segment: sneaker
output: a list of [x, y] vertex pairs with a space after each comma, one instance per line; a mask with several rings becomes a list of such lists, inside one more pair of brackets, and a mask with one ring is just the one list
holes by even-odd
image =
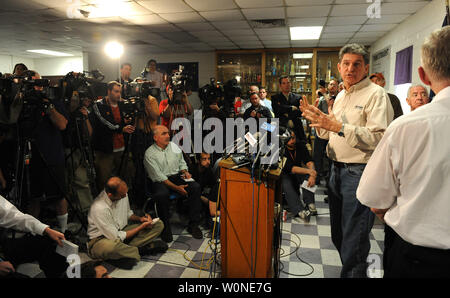
[[316, 216], [317, 215], [317, 211], [316, 207], [314, 203], [310, 203], [308, 206], [308, 208], [312, 216]]
[[198, 226], [199, 225], [194, 224], [192, 225], [190, 225], [187, 230], [191, 235], [192, 233], [193, 238], [200, 239], [204, 238], [203, 237], [203, 235], [201, 231]]
[[128, 258], [122, 258], [120, 259], [116, 259], [106, 260], [106, 262], [120, 269], [129, 270], [130, 270], [137, 264], [137, 260], [136, 259]]
[[311, 215], [309, 210], [303, 210], [299, 212], [298, 215], [303, 222], [308, 223], [309, 223], [310, 219], [310, 215]]

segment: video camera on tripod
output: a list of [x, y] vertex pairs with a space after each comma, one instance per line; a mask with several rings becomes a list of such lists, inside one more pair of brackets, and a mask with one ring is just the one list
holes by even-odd
[[182, 103], [183, 94], [191, 90], [191, 86], [193, 79], [191, 75], [187, 73], [183, 72], [185, 66], [179, 65], [179, 70], [171, 75], [169, 79], [169, 85], [173, 92], [172, 98], [169, 98], [168, 103], [169, 105], [180, 104]]

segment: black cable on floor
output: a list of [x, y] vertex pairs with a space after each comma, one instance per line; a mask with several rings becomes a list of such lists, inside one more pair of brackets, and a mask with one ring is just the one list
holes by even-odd
[[[302, 259], [301, 258], [298, 253], [299, 253], [299, 249], [301, 245], [301, 240], [299, 236], [298, 235], [286, 230], [282, 230], [282, 232], [286, 232], [294, 235], [299, 241], [294, 251], [297, 257], [300, 261], [308, 266], [312, 269], [310, 273], [306, 274], [296, 274], [284, 271], [284, 266], [283, 264], [283, 269], [280, 268], [280, 272], [282, 272], [286, 274], [294, 276], [303, 277], [308, 276], [314, 273], [314, 267], [310, 264]], [[285, 239], [283, 240], [288, 240], [295, 243], [296, 242], [290, 239]], [[294, 253], [289, 254], [290, 255]]]

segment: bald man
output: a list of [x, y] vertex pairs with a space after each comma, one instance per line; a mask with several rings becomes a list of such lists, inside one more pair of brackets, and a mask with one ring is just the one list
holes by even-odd
[[[105, 189], [101, 192], [92, 205], [88, 217], [88, 235], [90, 240], [88, 243], [88, 253], [90, 257], [94, 259], [113, 260], [115, 265], [124, 269], [131, 269], [140, 259], [142, 255], [155, 254], [165, 252], [168, 247], [163, 241], [155, 240], [162, 232], [164, 225], [161, 220], [154, 222], [148, 213], [142, 217], [136, 216], [130, 208], [127, 192], [128, 188], [125, 182], [118, 177], [113, 177], [108, 179], [105, 185]], [[139, 222], [136, 224], [128, 225], [128, 221]]]
[[169, 242], [173, 241], [173, 238], [169, 222], [169, 199], [171, 192], [177, 194], [182, 197], [187, 197], [189, 210], [189, 222], [188, 231], [195, 239], [202, 239], [203, 235], [198, 226], [200, 221], [201, 209], [201, 186], [195, 181], [190, 181], [191, 175], [188, 171], [188, 167], [183, 157], [182, 151], [175, 143], [171, 142], [168, 128], [162, 125], [159, 125], [154, 128], [153, 133], [155, 143], [146, 150], [144, 157], [144, 164], [149, 178], [153, 182], [151, 186], [152, 196], [155, 200], [159, 216], [165, 222], [165, 227], [161, 235], [162, 240]]

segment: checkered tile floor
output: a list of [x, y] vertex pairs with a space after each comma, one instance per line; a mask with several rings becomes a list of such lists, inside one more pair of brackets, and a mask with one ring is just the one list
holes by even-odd
[[[330, 221], [328, 205], [324, 201], [323, 187], [319, 187], [316, 193], [316, 205], [318, 212], [318, 216], [312, 217], [309, 223], [305, 224], [297, 218], [288, 217], [282, 227], [281, 266], [280, 278], [296, 278], [301, 277], [324, 278], [339, 278], [341, 266], [339, 255], [331, 241]], [[201, 240], [192, 238], [185, 228], [181, 219], [175, 213], [171, 224], [175, 240], [169, 244], [169, 249], [166, 253], [153, 256], [144, 256], [140, 262], [131, 270], [125, 270], [119, 269], [105, 262], [103, 264], [113, 278], [197, 278], [220, 277], [220, 266], [213, 261], [213, 250], [209, 244], [211, 235], [208, 231], [204, 230], [205, 238]], [[376, 220], [370, 236], [371, 245], [369, 264], [378, 261], [382, 266], [382, 254], [384, 247], [383, 243], [384, 237], [383, 224]], [[38, 264], [24, 264], [18, 267], [18, 271], [33, 277], [41, 278], [46, 276], [40, 271]], [[382, 269], [369, 271], [369, 277], [383, 277]], [[80, 254], [82, 264], [90, 258], [84, 253]], [[217, 258], [220, 264], [220, 254]]]

